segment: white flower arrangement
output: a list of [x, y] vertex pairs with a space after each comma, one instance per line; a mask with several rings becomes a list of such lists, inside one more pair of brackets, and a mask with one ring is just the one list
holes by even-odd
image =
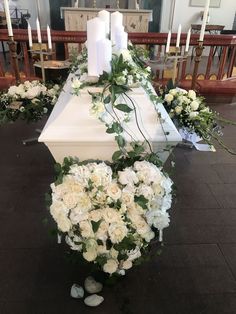
[[159, 240], [162, 240], [162, 230], [169, 226], [169, 215], [167, 211], [170, 207], [172, 198], [171, 192], [172, 181], [160, 168], [145, 160], [137, 161], [131, 166], [118, 171], [114, 170], [104, 162], [98, 163], [93, 162], [85, 164], [80, 164], [74, 160], [67, 167], [67, 172], [60, 176], [61, 180], [51, 185], [52, 190], [50, 212], [57, 224], [59, 232], [65, 234], [66, 240], [71, 249], [80, 253], [86, 261], [98, 264], [105, 273], [112, 274], [123, 274], [134, 265], [136, 260], [142, 256], [150, 243], [159, 233]]
[[58, 84], [44, 84], [39, 81], [35, 80], [33, 81], [26, 81], [18, 85], [11, 86], [6, 92], [1, 93], [0, 98], [0, 123], [3, 123], [17, 120], [18, 118], [29, 121], [36, 121], [42, 118], [46, 114], [52, 111], [53, 107], [56, 102], [60, 92], [61, 88]]

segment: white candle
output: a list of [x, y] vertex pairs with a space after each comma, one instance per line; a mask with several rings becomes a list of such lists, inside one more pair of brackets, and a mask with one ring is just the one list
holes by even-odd
[[100, 69], [99, 62], [100, 56], [98, 52], [98, 44], [99, 40], [104, 39], [105, 39], [106, 35], [105, 28], [105, 22], [100, 19], [99, 17], [92, 19], [87, 22], [87, 38], [88, 58], [88, 75], [91, 76], [99, 76]]
[[9, 6], [9, 2], [8, 0], [4, 0], [4, 4], [6, 19], [8, 31], [8, 35], [9, 37], [13, 37], [13, 33], [11, 21]]
[[171, 37], [171, 31], [169, 30], [167, 38], [166, 51], [167, 54], [169, 52]]
[[206, 25], [207, 21], [208, 13], [209, 10], [210, 0], [206, 0], [205, 7], [204, 11], [202, 24], [200, 34], [199, 41], [203, 41], [205, 32]]
[[110, 12], [106, 11], [107, 10], [103, 10], [99, 12], [98, 13], [98, 17], [102, 19], [105, 23], [106, 34], [109, 35], [110, 31]]
[[181, 30], [181, 24], [179, 24], [178, 29], [177, 38], [176, 45], [177, 49], [180, 45]]
[[99, 74], [103, 74], [104, 71], [108, 73], [112, 72], [111, 71], [111, 67], [112, 51], [112, 45], [110, 40], [106, 38], [105, 39], [101, 39], [97, 44], [98, 48], [99, 61], [98, 66], [98, 70]]
[[51, 50], [52, 48], [51, 33], [49, 25], [47, 25], [47, 33], [48, 45], [48, 49]]
[[32, 40], [31, 26], [30, 25], [28, 21], [28, 34], [29, 46], [31, 49], [33, 45]]
[[37, 31], [38, 43], [42, 43], [41, 32], [40, 28], [40, 24], [38, 18], [36, 20], [36, 27]]
[[111, 38], [112, 42], [115, 42], [115, 29], [116, 27], [120, 27], [123, 26], [123, 14], [121, 14], [121, 13], [117, 11], [111, 14]]
[[188, 52], [189, 48], [191, 33], [191, 27], [188, 31], [187, 36], [185, 50], [185, 52]]

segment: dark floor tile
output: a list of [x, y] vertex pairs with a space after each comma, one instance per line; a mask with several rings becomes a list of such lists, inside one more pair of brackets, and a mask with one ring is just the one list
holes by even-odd
[[[221, 179], [223, 183], [236, 183], [236, 165], [232, 164], [221, 164], [221, 166], [220, 167], [215, 165], [212, 166], [217, 173], [220, 178]], [[212, 183], [219, 183], [216, 181], [214, 182], [209, 182]]]
[[236, 188], [236, 183], [234, 184], [209, 184], [209, 186], [214, 196], [215, 197], [222, 208], [236, 208], [236, 192], [235, 194]]
[[230, 163], [235, 164], [236, 160], [235, 156], [228, 153], [224, 150], [222, 149], [218, 149], [216, 153], [212, 152], [201, 152], [195, 151], [193, 150], [185, 153], [185, 156], [190, 164], [194, 165], [199, 164], [197, 165], [206, 164], [210, 165], [217, 164], [225, 163], [232, 164]]
[[229, 266], [233, 273], [236, 280], [236, 244], [221, 244], [220, 247], [224, 256], [226, 260], [229, 265]]

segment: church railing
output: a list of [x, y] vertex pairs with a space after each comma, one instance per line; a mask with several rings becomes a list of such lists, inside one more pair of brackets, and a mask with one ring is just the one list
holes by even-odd
[[[205, 51], [198, 75], [198, 80], [217, 81], [231, 78], [236, 64], [236, 35], [205, 35], [204, 40]], [[86, 32], [70, 31], [52, 31], [51, 35], [53, 44], [53, 50], [56, 50], [57, 43], [63, 43], [65, 59], [69, 57], [68, 44], [75, 43], [79, 49], [86, 40]], [[163, 33], [129, 33], [129, 38], [132, 42], [134, 44], [150, 46], [155, 46], [155, 50], [159, 55], [164, 54], [167, 37], [167, 34]], [[28, 52], [28, 34], [26, 29], [18, 29], [14, 31], [14, 38], [16, 42], [21, 43], [22, 57], [23, 61], [21, 66], [21, 70], [27, 78], [32, 76], [32, 62]], [[179, 64], [177, 75], [179, 81], [188, 80], [192, 80], [192, 75], [194, 60], [194, 49], [198, 44], [199, 34], [192, 34], [191, 38], [189, 54], [187, 61], [185, 60]], [[4, 29], [0, 29], [0, 41], [7, 42], [8, 39], [7, 30]], [[167, 71], [164, 70], [157, 73], [157, 80], [163, 80], [169, 77]], [[180, 47], [182, 54], [184, 53], [186, 38], [186, 34], [182, 34], [181, 38]], [[3, 62], [0, 65], [0, 77], [5, 75], [5, 69], [6, 67]], [[47, 44], [47, 32], [42, 30], [42, 39], [43, 43]], [[32, 31], [33, 42], [37, 43], [37, 35], [36, 31]], [[173, 34], [171, 44], [175, 45], [176, 41], [176, 34]], [[56, 54], [54, 54], [52, 58], [56, 58]]]

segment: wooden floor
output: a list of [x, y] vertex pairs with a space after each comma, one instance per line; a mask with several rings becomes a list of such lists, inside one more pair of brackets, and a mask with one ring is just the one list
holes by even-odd
[[[170, 226], [164, 233], [165, 244], [161, 256], [156, 255], [148, 262], [131, 270], [115, 287], [105, 287], [102, 293], [105, 299], [104, 303], [96, 309], [87, 308], [81, 300], [70, 299], [70, 288], [73, 283], [82, 283], [88, 271], [83, 267], [69, 263], [65, 258], [65, 245], [57, 245], [55, 237], [49, 235], [54, 225], [45, 207], [44, 196], [54, 178], [53, 160], [47, 148], [42, 144], [23, 146], [21, 140], [35, 135], [34, 128], [44, 126], [45, 120], [37, 124], [27, 124], [20, 122], [0, 127], [0, 141], [1, 145], [0, 164], [1, 179], [0, 184], [0, 314], [69, 314], [74, 313], [123, 314], [236, 314], [236, 157], [229, 155], [219, 148], [216, 153], [198, 152], [194, 150], [179, 148], [174, 149], [176, 169], [173, 179], [177, 187], [177, 197], [170, 212], [171, 220]], [[236, 120], [236, 104], [218, 104], [214, 107], [226, 117]], [[224, 131], [224, 141], [236, 150], [236, 127], [227, 127]], [[43, 222], [46, 217], [50, 220], [46, 227]], [[153, 247], [152, 253], [156, 253], [157, 247]], [[169, 161], [165, 166], [169, 169]]]

